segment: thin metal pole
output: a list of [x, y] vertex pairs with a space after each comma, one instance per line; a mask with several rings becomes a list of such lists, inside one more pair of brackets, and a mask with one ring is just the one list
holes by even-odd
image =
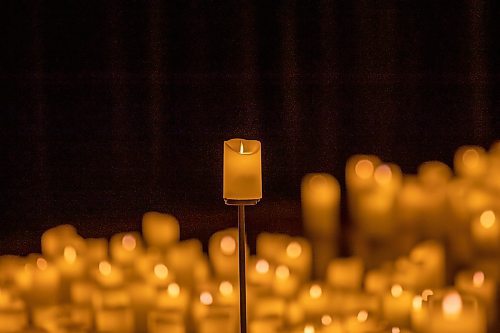
[[247, 333], [247, 322], [246, 299], [246, 242], [245, 219], [245, 205], [238, 205], [238, 218], [239, 240], [239, 278], [240, 300], [240, 333]]

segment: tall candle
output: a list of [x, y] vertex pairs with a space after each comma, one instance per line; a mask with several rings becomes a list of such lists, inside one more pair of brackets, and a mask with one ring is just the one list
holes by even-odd
[[111, 238], [110, 245], [111, 258], [121, 265], [127, 266], [132, 265], [137, 258], [143, 253], [143, 247], [141, 237], [139, 233], [135, 232], [131, 232], [127, 233], [120, 233], [115, 235]]
[[215, 232], [210, 238], [208, 247], [209, 257], [211, 263], [216, 275], [221, 278], [230, 279], [235, 279], [238, 275], [238, 254], [237, 250], [238, 246], [238, 230], [233, 228]]
[[179, 241], [180, 233], [179, 222], [174, 216], [157, 212], [148, 212], [143, 215], [142, 222], [142, 227], [143, 233], [146, 243], [150, 246], [162, 249], [166, 249], [170, 245], [178, 241]]
[[166, 254], [167, 267], [174, 273], [177, 280], [182, 282], [185, 285], [190, 287], [194, 280], [194, 276], [195, 264], [203, 257], [202, 244], [198, 239], [188, 239], [175, 244], [170, 247]]
[[261, 152], [261, 145], [259, 141], [255, 140], [247, 140], [236, 138], [224, 142], [223, 189], [223, 195], [224, 199], [239, 200], [253, 200], [262, 198]]

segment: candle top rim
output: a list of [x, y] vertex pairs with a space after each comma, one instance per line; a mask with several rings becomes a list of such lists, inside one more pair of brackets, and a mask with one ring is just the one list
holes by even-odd
[[[256, 140], [251, 140], [240, 138], [234, 138], [223, 142], [225, 143], [223, 144], [225, 145], [231, 150], [236, 153], [243, 155], [253, 155], [259, 152], [260, 152], [261, 146], [261, 145], [260, 141]], [[241, 153], [241, 145], [245, 146], [244, 147], [244, 153]]]

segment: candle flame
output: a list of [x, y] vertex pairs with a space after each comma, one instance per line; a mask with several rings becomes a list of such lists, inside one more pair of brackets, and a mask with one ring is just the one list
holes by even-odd
[[309, 291], [310, 297], [314, 299], [316, 299], [320, 298], [322, 294], [322, 290], [321, 286], [317, 284], [313, 284], [310, 288]]
[[396, 327], [392, 327], [391, 332], [392, 333], [399, 333], [401, 332], [400, 328]]
[[170, 283], [167, 288], [167, 292], [169, 296], [175, 298], [179, 296], [180, 294], [180, 286], [176, 283]]
[[357, 162], [355, 168], [355, 172], [358, 177], [365, 180], [369, 179], [372, 176], [374, 168], [373, 163], [368, 160], [364, 159]]
[[462, 160], [465, 165], [466, 166], [470, 168], [477, 166], [477, 165], [479, 162], [479, 156], [478, 152], [474, 149], [468, 149], [463, 153], [462, 158]]
[[240, 154], [244, 154], [244, 150], [243, 141], [240, 141]]
[[137, 244], [135, 237], [129, 234], [126, 234], [122, 239], [122, 245], [124, 249], [128, 251], [132, 251], [136, 248]]
[[286, 249], [287, 254], [290, 258], [295, 259], [299, 257], [301, 255], [302, 251], [302, 247], [298, 242], [294, 241], [290, 243], [289, 243]]
[[233, 292], [234, 289], [232, 284], [228, 281], [224, 281], [220, 283], [219, 288], [219, 292], [224, 296], [230, 296]]
[[403, 289], [401, 285], [397, 284], [396, 284], [391, 287], [391, 295], [395, 298], [396, 298], [400, 297], [403, 293]]
[[266, 260], [262, 259], [261, 259], [257, 261], [256, 266], [256, 271], [261, 274], [264, 274], [268, 272], [269, 270], [269, 264]]
[[277, 278], [283, 280], [288, 278], [290, 274], [289, 268], [283, 265], [281, 265], [276, 268], [275, 274]]
[[315, 329], [313, 325], [308, 324], [308, 326], [307, 324], [304, 328], [304, 333], [315, 333]]
[[375, 169], [374, 176], [375, 181], [380, 185], [385, 185], [389, 184], [392, 178], [392, 173], [391, 169], [388, 165], [384, 164], [382, 164]]
[[220, 242], [220, 246], [222, 253], [229, 256], [234, 254], [236, 250], [236, 243], [235, 239], [231, 236], [224, 236], [221, 240]]
[[368, 318], [368, 312], [364, 310], [362, 310], [358, 312], [357, 316], [357, 320], [360, 322], [366, 322]]
[[104, 276], [109, 276], [111, 275], [112, 267], [110, 263], [106, 261], [101, 261], [99, 264], [99, 272]]
[[485, 279], [485, 276], [483, 272], [482, 271], [478, 271], [473, 274], [473, 286], [477, 288], [481, 287], [484, 283]]
[[457, 292], [454, 291], [449, 293], [444, 297], [442, 304], [442, 308], [443, 312], [446, 317], [456, 317], [461, 312], [462, 308], [462, 300], [460, 296]]
[[206, 291], [200, 294], [200, 302], [204, 305], [211, 305], [213, 302], [213, 297], [210, 292]]
[[423, 302], [424, 301], [428, 301], [429, 296], [430, 296], [434, 295], [433, 291], [430, 289], [426, 289], [424, 290], [423, 290], [421, 295], [422, 295]]
[[36, 263], [37, 266], [39, 270], [43, 270], [42, 271], [47, 269], [48, 265], [47, 261], [43, 258], [37, 258]]
[[486, 229], [490, 229], [494, 224], [496, 220], [496, 217], [493, 211], [491, 210], [487, 210], [482, 213], [480, 217], [480, 224]]
[[71, 264], [75, 262], [77, 257], [77, 254], [75, 248], [71, 246], [68, 246], [64, 248], [63, 254], [64, 258], [67, 262]]
[[169, 271], [166, 265], [162, 264], [156, 264], [154, 267], [154, 273], [158, 279], [164, 280], [168, 277], [169, 273]]
[[332, 317], [329, 315], [324, 315], [321, 317], [321, 321], [322, 325], [327, 326], [329, 326], [332, 322]]
[[414, 297], [412, 301], [412, 305], [413, 309], [418, 310], [422, 309], [423, 303], [423, 297], [418, 295]]

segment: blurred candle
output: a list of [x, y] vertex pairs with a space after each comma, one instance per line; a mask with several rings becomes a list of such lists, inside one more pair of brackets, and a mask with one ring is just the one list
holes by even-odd
[[145, 241], [149, 246], [161, 249], [166, 249], [170, 245], [178, 241], [180, 237], [180, 233], [179, 222], [174, 216], [157, 212], [148, 212], [143, 215], [142, 222], [142, 229]]
[[32, 285], [32, 289], [29, 297], [32, 298], [32, 302], [37, 305], [43, 305], [43, 306], [56, 304], [59, 300], [60, 282], [60, 274], [56, 267], [50, 263], [44, 257], [37, 257], [35, 267], [32, 271], [33, 276]]
[[459, 176], [467, 178], [476, 179], [482, 176], [486, 173], [488, 167], [488, 163], [487, 156], [484, 149], [478, 146], [461, 146], [456, 152], [454, 158], [454, 167], [455, 171]]
[[193, 283], [195, 275], [195, 263], [198, 263], [203, 258], [202, 243], [197, 239], [189, 239], [173, 244], [166, 253], [166, 264], [170, 271], [174, 273], [177, 281], [182, 281], [183, 285], [190, 287]]
[[484, 272], [480, 271], [462, 271], [457, 274], [455, 278], [455, 287], [460, 293], [475, 296], [483, 307], [484, 306], [488, 314], [489, 320], [493, 323], [496, 315], [497, 295], [497, 286], [495, 281], [489, 277], [486, 277]]
[[486, 210], [479, 215], [474, 218], [471, 223], [471, 232], [475, 247], [481, 252], [486, 253], [493, 254], [498, 253], [500, 242], [500, 223], [497, 218], [500, 214], [496, 213], [492, 210]]
[[411, 315], [411, 325], [414, 331], [418, 333], [425, 333], [428, 323], [428, 300], [426, 300], [420, 295], [418, 295], [413, 298], [412, 302]]
[[410, 317], [412, 306], [413, 299], [414, 295], [409, 291], [403, 289], [401, 285], [396, 284], [391, 287], [390, 292], [385, 295], [382, 302], [382, 305], [384, 317], [389, 323], [390, 325], [400, 327], [409, 327], [410, 323]]
[[319, 317], [324, 313], [328, 311], [329, 303], [329, 297], [328, 292], [325, 287], [318, 283], [313, 283], [311, 284], [307, 284], [303, 287], [298, 296], [298, 300], [300, 304], [304, 310], [307, 318], [315, 318]]
[[120, 233], [112, 236], [110, 243], [110, 248], [111, 256], [118, 264], [126, 266], [133, 264], [136, 259], [143, 253], [143, 247], [140, 235], [136, 232], [131, 232], [127, 233]]
[[259, 259], [255, 257], [250, 257], [248, 261], [248, 280], [249, 285], [253, 285], [259, 287], [264, 291], [268, 291], [272, 284], [274, 274], [273, 276], [274, 269], [270, 265], [268, 261], [264, 259]]
[[107, 261], [103, 261], [98, 264], [97, 268], [93, 272], [93, 277], [101, 287], [106, 288], [116, 288], [122, 285], [124, 281], [124, 277], [123, 272], [119, 266], [113, 265]]
[[411, 261], [412, 261], [420, 266], [421, 270], [420, 280], [423, 287], [436, 289], [443, 286], [445, 282], [445, 252], [442, 244], [435, 241], [427, 241], [417, 245], [411, 252], [409, 256]]
[[171, 282], [165, 290], [160, 291], [157, 300], [157, 308], [164, 310], [176, 311], [180, 312], [184, 314], [187, 312], [190, 301], [190, 293], [186, 288], [182, 287], [176, 282]]
[[247, 200], [262, 199], [262, 193], [261, 155], [261, 145], [259, 141], [255, 140], [246, 140], [236, 138], [224, 142], [223, 187], [223, 195], [224, 199], [241, 200]]
[[346, 184], [349, 196], [353, 195], [356, 196], [361, 192], [366, 190], [371, 189], [374, 184], [374, 172], [376, 167], [381, 163], [380, 159], [376, 156], [372, 155], [354, 155], [347, 160], [346, 167]]
[[284, 265], [278, 265], [275, 270], [275, 277], [273, 281], [273, 285], [272, 287], [274, 294], [286, 298], [290, 298], [294, 296], [300, 286], [300, 280], [296, 276], [291, 274], [289, 268]]
[[237, 249], [238, 245], [238, 230], [233, 228], [215, 232], [210, 238], [208, 248], [209, 258], [216, 275], [217, 276], [224, 279], [235, 279], [238, 275], [238, 253]]
[[358, 257], [350, 257], [348, 258], [338, 258], [331, 261], [328, 267], [327, 276], [327, 281], [330, 287], [334, 289], [355, 290], [360, 290], [362, 285], [364, 270], [364, 264], [362, 259]]
[[25, 306], [24, 302], [20, 299], [13, 296], [10, 290], [0, 286], [0, 332], [3, 333], [20, 332], [28, 326], [28, 317]]

